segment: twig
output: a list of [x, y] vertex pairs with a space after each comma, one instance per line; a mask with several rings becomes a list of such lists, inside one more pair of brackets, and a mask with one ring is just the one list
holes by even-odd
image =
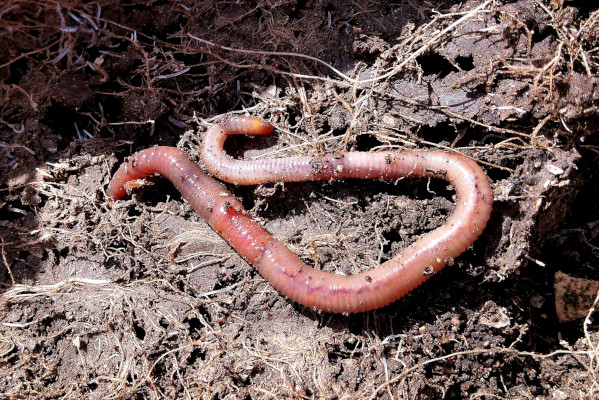
[[5, 249], [5, 245], [4, 238], [0, 236], [1, 246], [1, 250], [3, 261], [7, 269], [10, 276], [13, 287], [15, 286], [15, 280], [11, 269], [6, 256]]

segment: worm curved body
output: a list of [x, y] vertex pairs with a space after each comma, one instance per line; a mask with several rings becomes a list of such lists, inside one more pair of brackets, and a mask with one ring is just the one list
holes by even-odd
[[115, 200], [125, 195], [125, 183], [156, 172], [168, 178], [197, 212], [241, 255], [256, 267], [263, 277], [282, 293], [301, 304], [329, 312], [348, 313], [368, 311], [390, 304], [408, 293], [465, 251], [481, 234], [490, 216], [493, 196], [488, 178], [475, 162], [459, 154], [440, 151], [405, 151], [372, 153], [350, 152], [339, 156], [293, 157], [255, 161], [234, 160], [225, 154], [222, 147], [227, 134], [245, 133], [252, 134], [270, 134], [273, 126], [255, 118], [238, 118], [221, 125], [214, 125], [207, 131], [202, 150], [202, 159], [211, 173], [223, 180], [239, 184], [254, 184], [278, 181], [299, 181], [353, 178], [371, 178], [396, 179], [406, 177], [434, 177], [447, 180], [454, 186], [458, 197], [455, 209], [445, 224], [422, 237], [393, 258], [373, 270], [349, 276], [339, 275], [309, 267], [285, 246], [249, 217], [239, 201], [220, 184], [208, 176], [179, 149], [164, 147], [155, 147], [135, 154], [118, 169], [106, 193]]

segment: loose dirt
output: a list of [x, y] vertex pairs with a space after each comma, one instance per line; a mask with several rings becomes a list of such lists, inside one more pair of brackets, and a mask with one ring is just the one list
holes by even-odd
[[[0, 397], [13, 399], [146, 398], [256, 399], [268, 398], [337, 399], [479, 398], [593, 399], [599, 391], [599, 334], [592, 316], [559, 324], [554, 305], [554, 274], [559, 270], [576, 277], [599, 280], [599, 176], [597, 172], [599, 109], [599, 10], [581, 1], [544, 0], [447, 2], [297, 1], [43, 1], [7, 0], [0, 7], [0, 265]], [[385, 308], [351, 316], [323, 314], [296, 304], [278, 293], [202, 221], [165, 179], [153, 179], [122, 202], [108, 202], [104, 191], [112, 174], [127, 155], [153, 145], [177, 145], [199, 162], [199, 145], [207, 126], [232, 115], [265, 117], [277, 127], [275, 136], [267, 138], [232, 137], [225, 146], [232, 156], [247, 159], [405, 148], [438, 148], [462, 153], [479, 161], [492, 181], [495, 194], [494, 212], [482, 237], [454, 263], [405, 298]], [[440, 180], [357, 181], [272, 184], [256, 187], [229, 187], [258, 221], [310, 265], [345, 275], [373, 268], [445, 221], [453, 207], [453, 190]]]

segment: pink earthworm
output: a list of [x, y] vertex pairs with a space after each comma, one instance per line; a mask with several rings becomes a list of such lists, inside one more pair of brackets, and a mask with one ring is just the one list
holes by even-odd
[[255, 184], [278, 181], [335, 180], [349, 178], [373, 178], [390, 179], [432, 177], [444, 179], [453, 185], [458, 197], [454, 211], [445, 223], [410, 245], [399, 254], [372, 270], [347, 276], [315, 269], [307, 265], [284, 245], [248, 216], [239, 201], [219, 183], [207, 175], [180, 150], [167, 147], [156, 147], [144, 150], [132, 156], [116, 171], [106, 194], [116, 200], [126, 194], [125, 184], [130, 180], [139, 179], [153, 173], [159, 173], [171, 181], [195, 210], [241, 255], [258, 269], [261, 275], [283, 294], [302, 305], [327, 312], [344, 313], [364, 312], [385, 306], [401, 298], [428, 279], [466, 250], [481, 234], [490, 216], [493, 199], [492, 189], [488, 178], [476, 162], [460, 154], [433, 150], [410, 151], [358, 152], [312, 157], [292, 157], [254, 161], [234, 160], [223, 152], [223, 144], [228, 134], [246, 133], [253, 135], [270, 134], [274, 127], [258, 118], [243, 117], [228, 120], [225, 124], [212, 125], [206, 133], [202, 149], [202, 157], [208, 170], [220, 179], [237, 184]]

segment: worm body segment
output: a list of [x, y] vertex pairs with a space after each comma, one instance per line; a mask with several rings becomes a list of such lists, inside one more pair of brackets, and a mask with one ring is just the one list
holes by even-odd
[[388, 179], [430, 177], [445, 179], [454, 186], [458, 199], [454, 210], [445, 224], [422, 237], [390, 260], [372, 270], [348, 276], [317, 270], [307, 265], [284, 245], [248, 216], [239, 201], [219, 183], [207, 175], [180, 150], [166, 147], [156, 147], [136, 153], [118, 169], [108, 187], [107, 195], [115, 200], [126, 194], [125, 183], [155, 173], [163, 175], [172, 182], [196, 211], [241, 255], [256, 267], [263, 277], [282, 293], [300, 304], [329, 312], [344, 313], [362, 312], [382, 307], [399, 299], [421, 284], [466, 250], [481, 234], [490, 216], [493, 198], [491, 186], [487, 177], [475, 162], [460, 154], [441, 151], [390, 151], [373, 153], [349, 152], [339, 156], [327, 155], [316, 157], [292, 157], [254, 161], [234, 160], [223, 152], [223, 145], [227, 135], [241, 133], [266, 135], [272, 132], [272, 126], [256, 118], [233, 118], [224, 124], [211, 126], [207, 132], [202, 148], [202, 157], [209, 171], [220, 179], [237, 184], [256, 184], [277, 181], [301, 181], [355, 178], [375, 178]]

